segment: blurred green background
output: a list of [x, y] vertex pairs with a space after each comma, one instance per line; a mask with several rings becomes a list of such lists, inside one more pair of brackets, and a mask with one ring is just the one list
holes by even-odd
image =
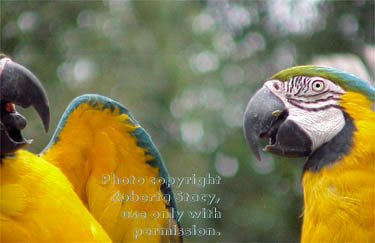
[[[221, 175], [222, 185], [201, 187], [189, 185], [174, 189], [194, 193], [215, 193], [221, 200], [217, 207], [222, 213], [222, 219], [193, 220], [187, 217], [182, 217], [182, 226], [212, 227], [221, 232], [221, 237], [186, 237], [185, 241], [298, 241], [301, 226], [302, 198], [300, 179], [303, 159], [280, 159], [263, 153], [261, 162], [256, 161], [248, 148], [242, 132], [242, 115], [249, 98], [261, 85], [267, 77], [284, 68], [294, 65], [314, 63], [322, 63], [342, 68], [373, 82], [375, 69], [374, 24], [374, 1], [294, 1], [286, 0], [264, 1], [222, 1], [0, 1], [0, 50], [33, 71], [43, 83], [49, 96], [52, 117], [49, 134], [44, 133], [39, 119], [33, 109], [21, 110], [28, 119], [28, 127], [24, 130], [25, 137], [35, 139], [29, 150], [39, 152], [47, 144], [62, 113], [72, 99], [84, 93], [97, 93], [108, 96], [124, 104], [150, 134], [161, 153], [172, 176], [205, 175]], [[195, 210], [206, 206], [202, 203], [183, 202], [178, 205], [180, 211]]]

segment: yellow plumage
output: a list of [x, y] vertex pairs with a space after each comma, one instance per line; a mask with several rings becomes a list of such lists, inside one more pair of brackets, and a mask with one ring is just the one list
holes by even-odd
[[[147, 136], [134, 119], [119, 104], [104, 97], [88, 95], [77, 98], [67, 110], [63, 118], [63, 124], [57, 132], [57, 136], [40, 157], [26, 151], [18, 151], [15, 156], [3, 159], [1, 166], [1, 199], [0, 203], [1, 215], [1, 241], [65, 241], [88, 242], [96, 241], [131, 242], [159, 242], [180, 241], [179, 226], [175, 219], [175, 215], [171, 208], [176, 209], [165, 198], [161, 189], [161, 184], [158, 178], [162, 165], [159, 158], [157, 165], [153, 164], [154, 156], [157, 152], [150, 153], [150, 143], [147, 148], [138, 145], [139, 139], [133, 132], [139, 132], [143, 136]], [[107, 180], [109, 176], [120, 178], [136, 178], [135, 182], [114, 184]], [[138, 201], [126, 200], [126, 196], [138, 195]], [[137, 179], [143, 180], [143, 184], [137, 183]], [[164, 167], [162, 173], [166, 173]]]
[[22, 150], [17, 152], [15, 156], [2, 159], [0, 170], [1, 180], [0, 219], [0, 239], [3, 243], [11, 241], [16, 242], [22, 241], [33, 242], [47, 241], [51, 242], [60, 241], [74, 241], [97, 242], [110, 242], [109, 238], [102, 227], [88, 211], [74, 191], [71, 184], [58, 168], [34, 154]]
[[375, 242], [375, 136], [375, 113], [371, 108], [373, 104], [370, 100], [363, 95], [356, 92], [347, 91], [341, 98], [340, 104], [348, 115], [353, 118], [356, 129], [353, 135], [353, 146], [347, 155], [343, 156], [340, 160], [325, 168], [318, 172], [305, 171], [302, 180], [304, 191], [304, 215], [302, 231], [301, 242]]
[[[135, 124], [127, 114], [119, 112], [118, 107], [104, 109], [101, 104], [82, 103], [69, 116], [59, 134], [57, 142], [46, 151], [41, 157], [56, 165], [66, 175], [73, 185], [74, 189], [88, 209], [108, 233], [112, 240], [118, 242], [132, 242], [137, 241], [142, 242], [161, 241], [161, 234], [151, 235], [137, 234], [138, 231], [150, 228], [174, 228], [178, 229], [177, 224], [172, 218], [173, 216], [163, 197], [158, 180], [151, 180], [158, 177], [159, 169], [151, 166], [148, 162], [154, 158], [147, 153], [146, 149], [138, 145], [136, 136], [131, 133], [140, 126]], [[136, 178], [144, 181], [144, 183], [115, 184], [103, 183], [104, 177], [110, 175], [119, 178]], [[138, 201], [118, 201], [122, 195], [130, 195], [135, 194], [140, 197]], [[154, 211], [165, 217], [153, 217]], [[148, 196], [147, 201], [142, 201], [140, 196]], [[150, 196], [155, 197], [150, 202]], [[136, 218], [134, 213], [139, 214]]]

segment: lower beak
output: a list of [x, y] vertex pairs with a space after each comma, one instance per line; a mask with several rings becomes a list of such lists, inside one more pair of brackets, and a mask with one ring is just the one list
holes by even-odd
[[269, 143], [263, 150], [280, 156], [295, 157], [306, 156], [310, 154], [312, 142], [306, 132], [294, 122], [288, 118], [289, 114], [284, 102], [278, 97], [267, 87], [263, 87], [255, 93], [248, 103], [244, 116], [244, 132], [247, 141], [256, 158], [260, 161], [260, 157], [258, 143], [261, 138], [269, 138]]

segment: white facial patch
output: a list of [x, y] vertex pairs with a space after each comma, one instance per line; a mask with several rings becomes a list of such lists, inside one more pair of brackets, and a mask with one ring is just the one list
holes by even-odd
[[5, 57], [1, 59], [0, 60], [0, 77], [1, 75], [3, 70], [7, 62], [11, 61], [11, 59]]
[[267, 81], [264, 85], [273, 93], [283, 101], [288, 110], [289, 114], [286, 120], [292, 120], [302, 128], [309, 136], [312, 141], [312, 151], [329, 141], [342, 130], [345, 124], [345, 120], [342, 110], [339, 108], [338, 101], [341, 95], [345, 92], [341, 87], [326, 79], [319, 77], [313, 77], [297, 76], [288, 81], [282, 82], [278, 80], [273, 80]]

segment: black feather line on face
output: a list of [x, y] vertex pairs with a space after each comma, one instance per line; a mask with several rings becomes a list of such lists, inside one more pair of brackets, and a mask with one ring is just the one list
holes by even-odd
[[300, 109], [308, 111], [316, 112], [324, 110], [331, 108], [343, 109], [338, 105], [332, 104], [331, 104], [316, 108], [311, 108], [305, 107], [300, 105], [294, 101], [292, 100], [294, 99], [289, 98], [288, 100], [290, 104], [291, 104]]
[[307, 98], [319, 96], [326, 93], [329, 93], [337, 95], [342, 95], [343, 93], [330, 90], [327, 90], [316, 94], [310, 95], [299, 95], [299, 97]]
[[302, 85], [300, 85], [298, 90], [296, 94], [294, 94], [294, 96], [298, 96], [301, 91], [303, 90], [304, 86]]
[[349, 153], [353, 143], [353, 134], [357, 129], [352, 119], [347, 113], [343, 111], [345, 122], [343, 129], [334, 137], [328, 142], [324, 144], [315, 150], [308, 158], [304, 166], [303, 172], [308, 170], [314, 172], [319, 172], [323, 168], [341, 160], [345, 155]]
[[334, 97], [333, 95], [329, 96], [327, 98], [319, 99], [311, 101], [307, 101], [298, 99], [290, 98], [289, 97], [288, 102], [292, 101], [292, 102], [308, 104], [316, 104], [318, 103], [327, 101], [332, 100], [338, 101], [339, 99], [338, 97]]
[[307, 93], [309, 90], [310, 85], [311, 81], [308, 77], [306, 80], [305, 90], [304, 88], [304, 93]]

